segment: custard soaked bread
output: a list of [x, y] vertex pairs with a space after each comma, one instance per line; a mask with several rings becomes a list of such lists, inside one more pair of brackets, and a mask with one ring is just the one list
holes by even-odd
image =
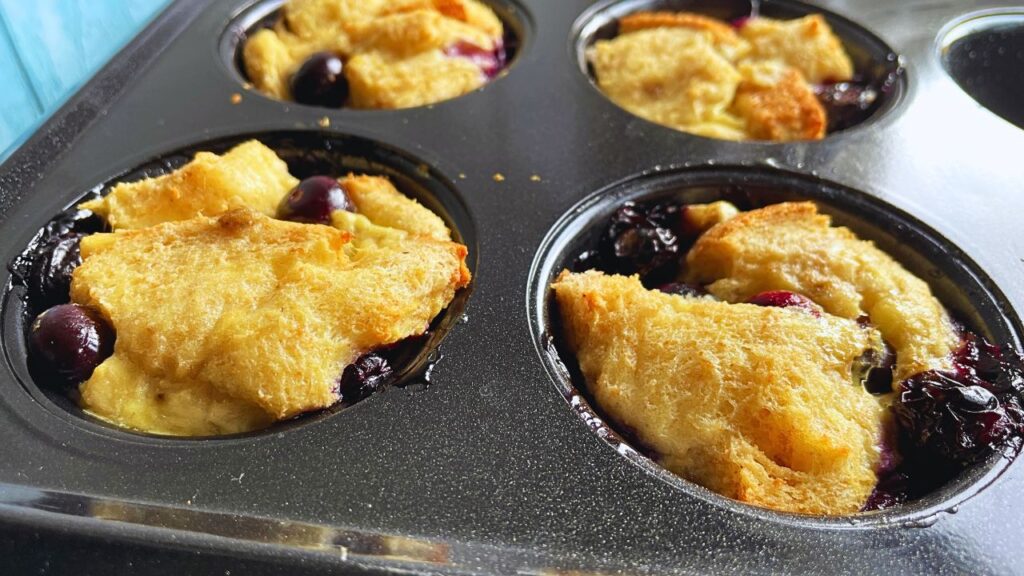
[[[276, 420], [332, 404], [338, 400], [337, 381], [343, 368], [367, 351], [419, 334], [468, 280], [463, 245], [438, 241], [408, 242], [399, 250], [375, 250], [354, 260], [345, 253], [349, 236], [330, 227], [277, 221], [245, 209], [210, 218], [200, 218], [134, 231], [90, 236], [82, 242], [83, 264], [74, 274], [72, 300], [99, 309], [117, 330], [114, 361], [133, 364], [138, 370], [128, 370], [156, 392], [180, 383], [205, 388], [259, 407]], [[124, 385], [100, 369], [81, 389], [89, 410], [116, 420], [112, 407], [88, 404], [101, 394], [93, 390]]]
[[877, 332], [846, 319], [794, 308], [769, 308], [667, 294], [645, 289], [637, 277], [609, 276], [591, 270], [577, 275], [564, 272], [553, 286], [570, 350], [575, 354], [589, 390], [597, 404], [616, 421], [632, 429], [669, 470], [731, 498], [766, 507], [810, 514], [843, 514], [859, 511], [875, 486], [883, 406], [853, 380], [851, 364], [878, 341]]
[[779, 204], [741, 214], [712, 228], [701, 236], [687, 256], [688, 281], [707, 285], [712, 295], [729, 302], [743, 302], [759, 293], [771, 290], [787, 290], [807, 296], [831, 314], [853, 320], [865, 317], [895, 349], [898, 361], [896, 381], [925, 370], [949, 368], [949, 354], [958, 346], [959, 338], [945, 310], [926, 284], [868, 241], [859, 239], [847, 228], [831, 226], [831, 218], [818, 213], [813, 202]]
[[[341, 399], [339, 384], [343, 371], [365, 354], [421, 334], [469, 280], [466, 246], [452, 241], [450, 231], [438, 216], [398, 191], [385, 177], [350, 175], [338, 181], [323, 177], [308, 179], [338, 187], [345, 207], [319, 217], [329, 225], [273, 219], [291, 184], [299, 183], [272, 151], [253, 140], [221, 156], [206, 153], [173, 174], [115, 188], [111, 196], [85, 204], [110, 218], [114, 232], [86, 236], [81, 243], [82, 264], [72, 274], [71, 301], [99, 312], [117, 333], [113, 352], [80, 387], [83, 408], [118, 425], [163, 434], [204, 435], [246, 431], [311, 410], [328, 407]], [[297, 198], [309, 202], [306, 180], [296, 186]]]
[[650, 121], [695, 134], [721, 139], [786, 141], [823, 139], [828, 123], [827, 112], [811, 85], [852, 80], [855, 71], [848, 55], [822, 15], [811, 15], [792, 21], [752, 18], [736, 26], [698, 14], [662, 11], [633, 13], [620, 19], [618, 37], [596, 42], [588, 54], [599, 88], [622, 108]]

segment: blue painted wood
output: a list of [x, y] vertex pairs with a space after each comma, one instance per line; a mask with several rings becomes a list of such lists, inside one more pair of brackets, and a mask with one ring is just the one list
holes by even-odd
[[143, 27], [170, 0], [0, 0], [0, 139], [0, 160], [7, 156], [11, 146], [18, 143]]

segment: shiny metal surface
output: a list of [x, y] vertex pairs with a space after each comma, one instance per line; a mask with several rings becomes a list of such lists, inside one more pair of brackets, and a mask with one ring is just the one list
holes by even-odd
[[[710, 141], [634, 119], [596, 92], [578, 68], [572, 29], [590, 3], [583, 0], [520, 0], [527, 40], [510, 74], [477, 93], [432, 107], [392, 112], [327, 111], [273, 101], [243, 89], [220, 57], [220, 36], [244, 2], [180, 0], [0, 168], [0, 260], [9, 261], [47, 219], [89, 188], [167, 152], [217, 137], [295, 130], [324, 131], [372, 139], [420, 158], [453, 183], [478, 234], [476, 279], [465, 309], [469, 321], [452, 327], [428, 389], [392, 389], [331, 417], [247, 438], [191, 442], [148, 438], [91, 427], [48, 411], [21, 386], [12, 369], [19, 361], [6, 346], [7, 366], [0, 367], [0, 520], [9, 525], [49, 527], [72, 536], [90, 534], [143, 543], [158, 552], [184, 547], [248, 558], [280, 557], [324, 566], [420, 572], [773, 573], [1003, 574], [1021, 572], [1024, 515], [1022, 462], [1012, 462], [1000, 476], [977, 479], [988, 486], [956, 507], [947, 499], [916, 516], [891, 522], [811, 521], [748, 509], [676, 484], [616, 452], [578, 418], [551, 380], [534, 345], [527, 309], [534, 304], [526, 282], [542, 240], [556, 220], [584, 198], [619, 181], [676, 168], [739, 166], [826, 179], [910, 215], [959, 250], [1000, 288], [1012, 313], [1024, 310], [1024, 237], [1017, 233], [1024, 202], [1024, 132], [964, 94], [943, 69], [939, 34], [949, 23], [974, 11], [1014, 5], [1000, 1], [836, 0], [819, 4], [870, 29], [905, 59], [907, 84], [901, 102], [877, 121], [817, 143], [751, 144]], [[441, 563], [369, 553], [356, 560], [337, 534], [382, 535], [408, 540], [416, 551], [445, 546], [450, 554]]]

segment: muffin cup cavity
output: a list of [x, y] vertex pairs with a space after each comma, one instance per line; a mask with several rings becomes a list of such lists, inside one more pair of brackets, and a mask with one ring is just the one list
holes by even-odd
[[[116, 184], [160, 176], [176, 170], [191, 161], [197, 152], [223, 153], [243, 142], [257, 138], [286, 162], [290, 173], [300, 179], [316, 175], [340, 177], [353, 173], [387, 177], [401, 193], [414, 199], [440, 217], [451, 231], [452, 240], [468, 247], [467, 267], [473, 272], [476, 268], [478, 243], [474, 223], [453, 182], [423, 161], [391, 147], [359, 137], [311, 132], [273, 132], [241, 135], [203, 142], [167, 152], [127, 172], [113, 176], [80, 194], [60, 215], [62, 223], [81, 201], [105, 194]], [[34, 316], [51, 304], [36, 302], [17, 274], [5, 288], [2, 306], [2, 345], [9, 364], [27, 393], [40, 405], [73, 424], [102, 433], [161, 441], [191, 441], [195, 439], [223, 439], [255, 437], [303, 425], [352, 409], [369, 398], [350, 404], [344, 401], [329, 408], [304, 414], [252, 432], [211, 437], [168, 437], [120, 428], [92, 416], [75, 403], [76, 390], [63, 391], [43, 381], [28, 359], [28, 337]], [[431, 364], [436, 361], [437, 350], [448, 331], [459, 322], [472, 289], [472, 284], [458, 292], [445, 310], [433, 319], [425, 335], [410, 338], [389, 349], [387, 355], [394, 373], [388, 384], [398, 386], [427, 381]], [[40, 215], [40, 233], [58, 214]], [[81, 232], [94, 233], [93, 216]]]
[[1024, 8], [1011, 9], [996, 9], [968, 15], [949, 24], [939, 36], [939, 53], [944, 69], [964, 91], [984, 107], [1020, 128], [1024, 128], [1024, 102], [1019, 98], [1024, 92], [1024, 77], [1020, 74], [1024, 61]]
[[[868, 106], [842, 118], [830, 116], [826, 139], [832, 135], [872, 124], [896, 108], [905, 94], [907, 80], [901, 57], [880, 38], [855, 22], [822, 8], [791, 0], [767, 0], [759, 4], [758, 13], [762, 17], [784, 20], [796, 19], [812, 14], [822, 14], [842, 43], [854, 66], [856, 83], [868, 86], [877, 91], [877, 98]], [[579, 68], [597, 92], [606, 97], [598, 86], [594, 70], [588, 59], [588, 51], [597, 41], [614, 39], [619, 33], [619, 19], [636, 12], [653, 11], [692, 12], [735, 24], [743, 21], [752, 15], [752, 3], [748, 0], [728, 0], [723, 2], [710, 0], [606, 0], [596, 4], [580, 16], [573, 27], [571, 49]], [[832, 96], [820, 95], [819, 99], [823, 102], [844, 97], [838, 93]], [[771, 141], [744, 141], [754, 143], [771, 143]]]
[[[273, 27], [281, 17], [281, 9], [287, 0], [255, 0], [237, 12], [221, 35], [218, 45], [220, 59], [228, 74], [237, 82], [254, 94], [273, 100], [278, 100], [251, 86], [244, 64], [243, 51], [246, 41], [259, 30]], [[503, 47], [505, 55], [504, 64], [500, 70], [486, 72], [488, 80], [482, 87], [451, 99], [440, 101], [456, 100], [478, 91], [499, 80], [510, 71], [517, 63], [531, 32], [527, 12], [514, 0], [480, 0], [494, 11], [504, 26]], [[381, 112], [387, 109], [355, 109], [348, 106], [337, 108], [315, 107], [330, 110], [356, 110], [360, 112]], [[290, 105], [307, 106], [293, 101], [282, 101]], [[428, 107], [436, 104], [430, 104], [418, 107]]]
[[591, 401], [575, 358], [564, 345], [559, 316], [550, 286], [563, 269], [573, 269], [580, 254], [595, 247], [616, 210], [626, 202], [649, 203], [670, 201], [696, 205], [725, 199], [744, 211], [788, 201], [813, 201], [821, 212], [832, 217], [834, 226], [846, 226], [862, 239], [870, 240], [918, 277], [926, 281], [953, 318], [990, 341], [1021, 349], [1020, 324], [1003, 294], [967, 255], [924, 223], [868, 194], [809, 176], [768, 169], [717, 166], [649, 173], [616, 183], [589, 196], [566, 212], [547, 234], [535, 258], [529, 280], [528, 309], [534, 343], [547, 372], [572, 409], [588, 427], [624, 457], [678, 489], [738, 513], [752, 514], [765, 520], [839, 528], [852, 526], [926, 525], [944, 512], [955, 512], [958, 505], [984, 488], [1005, 470], [1018, 448], [1008, 448], [963, 471], [953, 480], [925, 497], [885, 510], [826, 518], [772, 511], [731, 500], [677, 477], [646, 456], [630, 430], [617, 426]]

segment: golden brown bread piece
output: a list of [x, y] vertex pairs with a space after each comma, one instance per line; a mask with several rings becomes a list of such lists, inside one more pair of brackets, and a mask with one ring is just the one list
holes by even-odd
[[619, 19], [619, 31], [620, 35], [653, 28], [670, 28], [675, 27], [707, 32], [719, 49], [725, 51], [728, 58], [734, 60], [749, 51], [749, 46], [736, 32], [734, 28], [723, 21], [693, 13], [665, 11], [644, 11], [630, 14]]
[[117, 184], [107, 196], [81, 204], [80, 208], [91, 210], [105, 219], [113, 229], [136, 229], [165, 222], [188, 219], [198, 215], [214, 216], [233, 209], [246, 207], [273, 217], [281, 200], [299, 181], [288, 172], [287, 165], [270, 149], [256, 140], [250, 140], [219, 156], [208, 152], [199, 152], [191, 162], [169, 174], [136, 182]]
[[569, 348], [576, 356], [588, 389], [599, 406], [613, 419], [635, 431], [641, 441], [655, 450], [666, 468], [723, 495], [760, 506], [807, 514], [842, 514], [858, 512], [875, 486], [883, 408], [878, 400], [852, 380], [851, 365], [877, 338], [877, 333], [848, 320], [824, 314], [819, 317], [795, 308], [771, 308], [670, 295], [645, 289], [637, 277], [609, 276], [592, 271], [579, 274], [563, 272], [553, 286]]
[[819, 214], [813, 202], [778, 204], [743, 213], [712, 228], [700, 237], [687, 256], [687, 281], [710, 285], [708, 290], [717, 297], [730, 302], [742, 302], [763, 291], [788, 290], [807, 296], [831, 314], [853, 320], [866, 314], [897, 352], [896, 382], [923, 370], [950, 368], [949, 355], [958, 344], [959, 339], [944, 309], [926, 284], [868, 241], [858, 239], [849, 229], [831, 226], [830, 216]]
[[825, 136], [827, 125], [826, 111], [814, 92], [798, 71], [794, 68], [772, 62], [763, 62], [755, 64], [743, 64], [738, 68], [743, 78], [738, 87], [733, 105], [734, 112], [746, 120], [746, 129], [751, 138], [759, 140], [784, 141], [821, 139]]
[[741, 78], [731, 63], [715, 49], [707, 33], [684, 27], [660, 27], [640, 30], [610, 40], [596, 42], [589, 54], [599, 87], [616, 104], [645, 119], [688, 132], [725, 139], [743, 139], [745, 135], [742, 119], [731, 116], [728, 111]]
[[339, 180], [348, 195], [357, 208], [357, 212], [370, 220], [377, 225], [405, 231], [413, 235], [423, 236], [437, 240], [451, 240], [450, 231], [440, 217], [414, 200], [399, 192], [388, 179], [381, 177], [351, 174]]
[[377, 0], [289, 0], [282, 9], [283, 16], [273, 29], [260, 30], [247, 41], [243, 49], [243, 59], [248, 77], [258, 90], [283, 100], [290, 98], [290, 78], [308, 57], [319, 51], [333, 51], [346, 60], [345, 74], [351, 89], [350, 105], [361, 108], [399, 108], [423, 105], [462, 95], [483, 85], [487, 79], [476, 64], [466, 58], [451, 58], [443, 50], [462, 41], [490, 51], [502, 40], [503, 28], [501, 21], [490, 8], [476, 0], [403, 0], [396, 2]]
[[740, 30], [740, 35], [752, 45], [750, 55], [752, 59], [780, 61], [799, 70], [808, 81], [814, 83], [846, 81], [852, 79], [854, 71], [851, 59], [823, 16], [819, 14], [813, 14], [792, 20], [778, 20], [766, 18], [749, 19]]
[[[364, 244], [352, 254], [348, 248], [351, 234], [329, 227], [272, 220], [252, 210], [236, 210], [214, 218], [202, 217], [135, 230], [89, 236], [82, 241], [83, 264], [73, 273], [72, 301], [98, 309], [117, 331], [114, 357], [106, 361], [132, 365], [125, 369], [100, 369], [81, 387], [87, 409], [128, 426], [143, 427], [145, 419], [129, 420], [130, 412], [113, 406], [87, 403], [93, 398], [111, 398], [104, 389], [125, 387], [117, 375], [129, 374], [151, 388], [202, 389], [198, 397], [218, 400], [224, 396], [261, 409], [275, 420], [329, 405], [337, 400], [336, 382], [345, 366], [367, 351], [420, 333], [470, 279], [465, 264], [466, 248], [460, 244], [407, 234], [397, 245]], [[212, 433], [174, 430], [168, 433]]]

